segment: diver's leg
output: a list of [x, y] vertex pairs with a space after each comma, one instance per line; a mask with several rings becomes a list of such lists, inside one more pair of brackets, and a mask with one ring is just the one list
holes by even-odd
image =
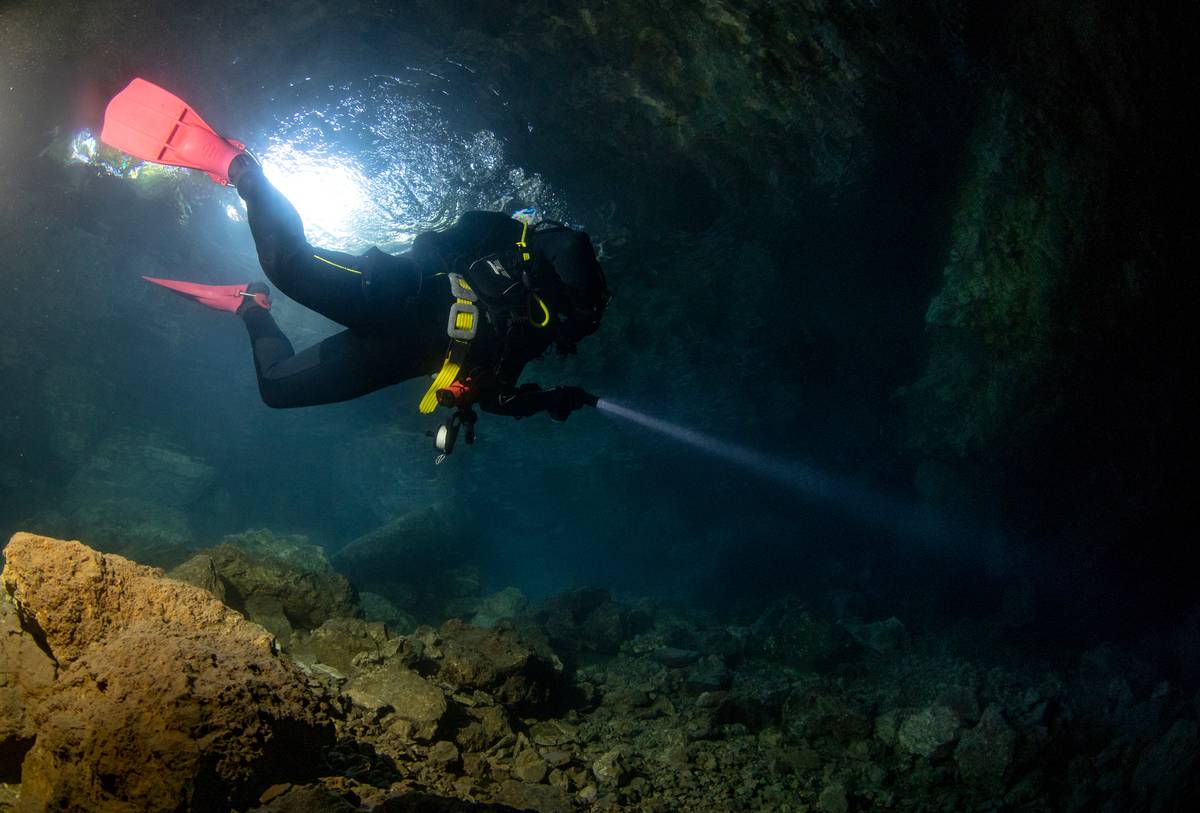
[[347, 326], [359, 324], [365, 315], [365, 300], [360, 275], [349, 270], [351, 257], [327, 252], [329, 263], [322, 263], [313, 257], [316, 253], [305, 237], [301, 218], [293, 206], [266, 178], [258, 165], [247, 162], [246, 166], [238, 167], [239, 159], [231, 166], [230, 175], [247, 207], [248, 220], [262, 268], [269, 280], [286, 295], [303, 305]]
[[261, 308], [247, 308], [242, 314], [249, 333], [261, 397], [267, 405], [274, 408], [302, 407], [345, 401], [428, 372], [429, 360], [415, 356], [401, 339], [385, 339], [359, 336], [350, 331], [342, 331], [299, 353], [295, 353], [290, 342], [278, 327], [268, 311]]
[[230, 175], [247, 207], [248, 220], [262, 267], [268, 279], [286, 295], [303, 305], [347, 327], [361, 330], [383, 324], [419, 286], [416, 269], [407, 257], [396, 257], [376, 251], [360, 256], [315, 248], [306, 240], [301, 219], [294, 207], [265, 177], [260, 167], [249, 159], [238, 158], [230, 168]]

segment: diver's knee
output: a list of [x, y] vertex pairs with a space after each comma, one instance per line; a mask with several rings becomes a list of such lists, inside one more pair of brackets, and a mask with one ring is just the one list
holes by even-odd
[[268, 407], [272, 409], [287, 409], [297, 405], [293, 399], [289, 398], [283, 388], [275, 386], [273, 382], [266, 378], [260, 378], [259, 385], [260, 396], [263, 403]]

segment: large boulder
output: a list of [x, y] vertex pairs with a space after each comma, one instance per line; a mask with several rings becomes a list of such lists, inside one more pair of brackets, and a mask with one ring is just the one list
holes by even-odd
[[898, 729], [898, 744], [906, 753], [930, 759], [934, 759], [943, 756], [960, 734], [960, 722], [955, 712], [945, 706], [933, 705], [917, 711], [906, 718]]
[[859, 646], [844, 628], [813, 615], [796, 597], [785, 597], [773, 603], [752, 626], [747, 648], [750, 655], [781, 662], [805, 670], [820, 671], [855, 658], [860, 652]]
[[816, 684], [797, 686], [788, 697], [782, 708], [781, 717], [784, 730], [797, 740], [805, 740], [811, 743], [828, 742], [837, 747], [843, 747], [857, 740], [866, 740], [872, 735], [873, 723], [868, 711], [845, 692], [839, 690], [837, 685]]
[[310, 664], [321, 663], [331, 666], [348, 676], [358, 670], [355, 663], [357, 658], [366, 658], [374, 661], [379, 660], [390, 638], [384, 624], [352, 618], [339, 617], [328, 620], [309, 635], [297, 636], [288, 652], [293, 658]]
[[556, 650], [566, 653], [592, 652], [606, 654], [616, 654], [623, 642], [646, 626], [647, 619], [612, 599], [610, 593], [604, 588], [580, 588], [546, 600], [535, 617]]
[[332, 743], [333, 731], [321, 698], [314, 695], [297, 667], [277, 653], [271, 635], [195, 586], [167, 579], [161, 571], [93, 550], [79, 543], [17, 533], [6, 548], [3, 587], [13, 598], [23, 627], [36, 633], [61, 667], [56, 683], [31, 712], [38, 738], [22, 764], [21, 810], [165, 811], [248, 807], [272, 783], [303, 779], [316, 767], [321, 748]]
[[467, 690], [478, 689], [489, 693], [502, 703], [518, 709], [530, 709], [547, 703], [563, 685], [563, 665], [544, 642], [533, 641], [509, 628], [480, 629], [458, 620], [449, 620], [441, 627], [438, 645], [441, 655], [437, 663], [437, 675], [440, 680]]
[[444, 691], [400, 663], [393, 660], [367, 670], [347, 684], [345, 691], [356, 704], [386, 716], [384, 724], [407, 740], [431, 740], [448, 707]]
[[215, 593], [210, 575], [215, 568], [225, 602], [278, 635], [286, 638], [293, 628], [312, 630], [331, 618], [356, 616], [359, 612], [354, 591], [345, 577], [333, 570], [320, 547], [309, 543], [305, 536], [275, 534], [267, 530], [253, 530], [225, 537], [223, 543], [198, 555], [204, 561], [189, 560], [171, 573], [174, 577], [190, 581]]
[[500, 591], [484, 597], [478, 600], [473, 607], [473, 613], [469, 620], [472, 625], [479, 627], [490, 627], [503, 620], [516, 618], [527, 607], [528, 602], [524, 594], [518, 588], [510, 586]]
[[76, 448], [83, 442], [86, 451], [62, 495], [61, 504], [66, 519], [65, 526], [37, 525], [48, 532], [69, 536], [84, 535], [100, 551], [115, 553], [157, 566], [170, 567], [182, 562], [195, 549], [195, 535], [185, 511], [209, 489], [216, 478], [216, 470], [161, 431], [120, 430], [97, 440], [91, 437], [95, 427], [86, 426], [86, 415], [75, 415], [77, 421], [68, 421], [60, 438], [57, 430], [51, 434], [55, 445]]

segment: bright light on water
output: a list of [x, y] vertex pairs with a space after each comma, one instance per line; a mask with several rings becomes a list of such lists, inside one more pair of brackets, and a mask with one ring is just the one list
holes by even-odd
[[88, 164], [93, 162], [96, 157], [98, 146], [97, 141], [90, 131], [85, 129], [76, 134], [71, 143], [69, 161], [76, 163]]
[[362, 172], [346, 157], [312, 156], [283, 143], [273, 147], [262, 156], [264, 174], [296, 208], [304, 222], [310, 240], [316, 244], [349, 247], [363, 239], [355, 234], [356, 228], [371, 205], [365, 190], [368, 184]]

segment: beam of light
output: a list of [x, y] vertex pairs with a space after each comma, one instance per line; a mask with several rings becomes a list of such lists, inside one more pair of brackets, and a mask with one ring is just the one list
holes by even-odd
[[822, 503], [858, 519], [863, 523], [893, 532], [902, 537], [927, 541], [949, 541], [971, 531], [956, 526], [950, 519], [930, 507], [917, 505], [873, 490], [846, 478], [830, 474], [798, 461], [782, 459], [757, 450], [708, 435], [623, 406], [606, 399], [600, 399], [596, 405], [600, 411], [671, 438], [709, 456], [731, 464], [811, 500]]

